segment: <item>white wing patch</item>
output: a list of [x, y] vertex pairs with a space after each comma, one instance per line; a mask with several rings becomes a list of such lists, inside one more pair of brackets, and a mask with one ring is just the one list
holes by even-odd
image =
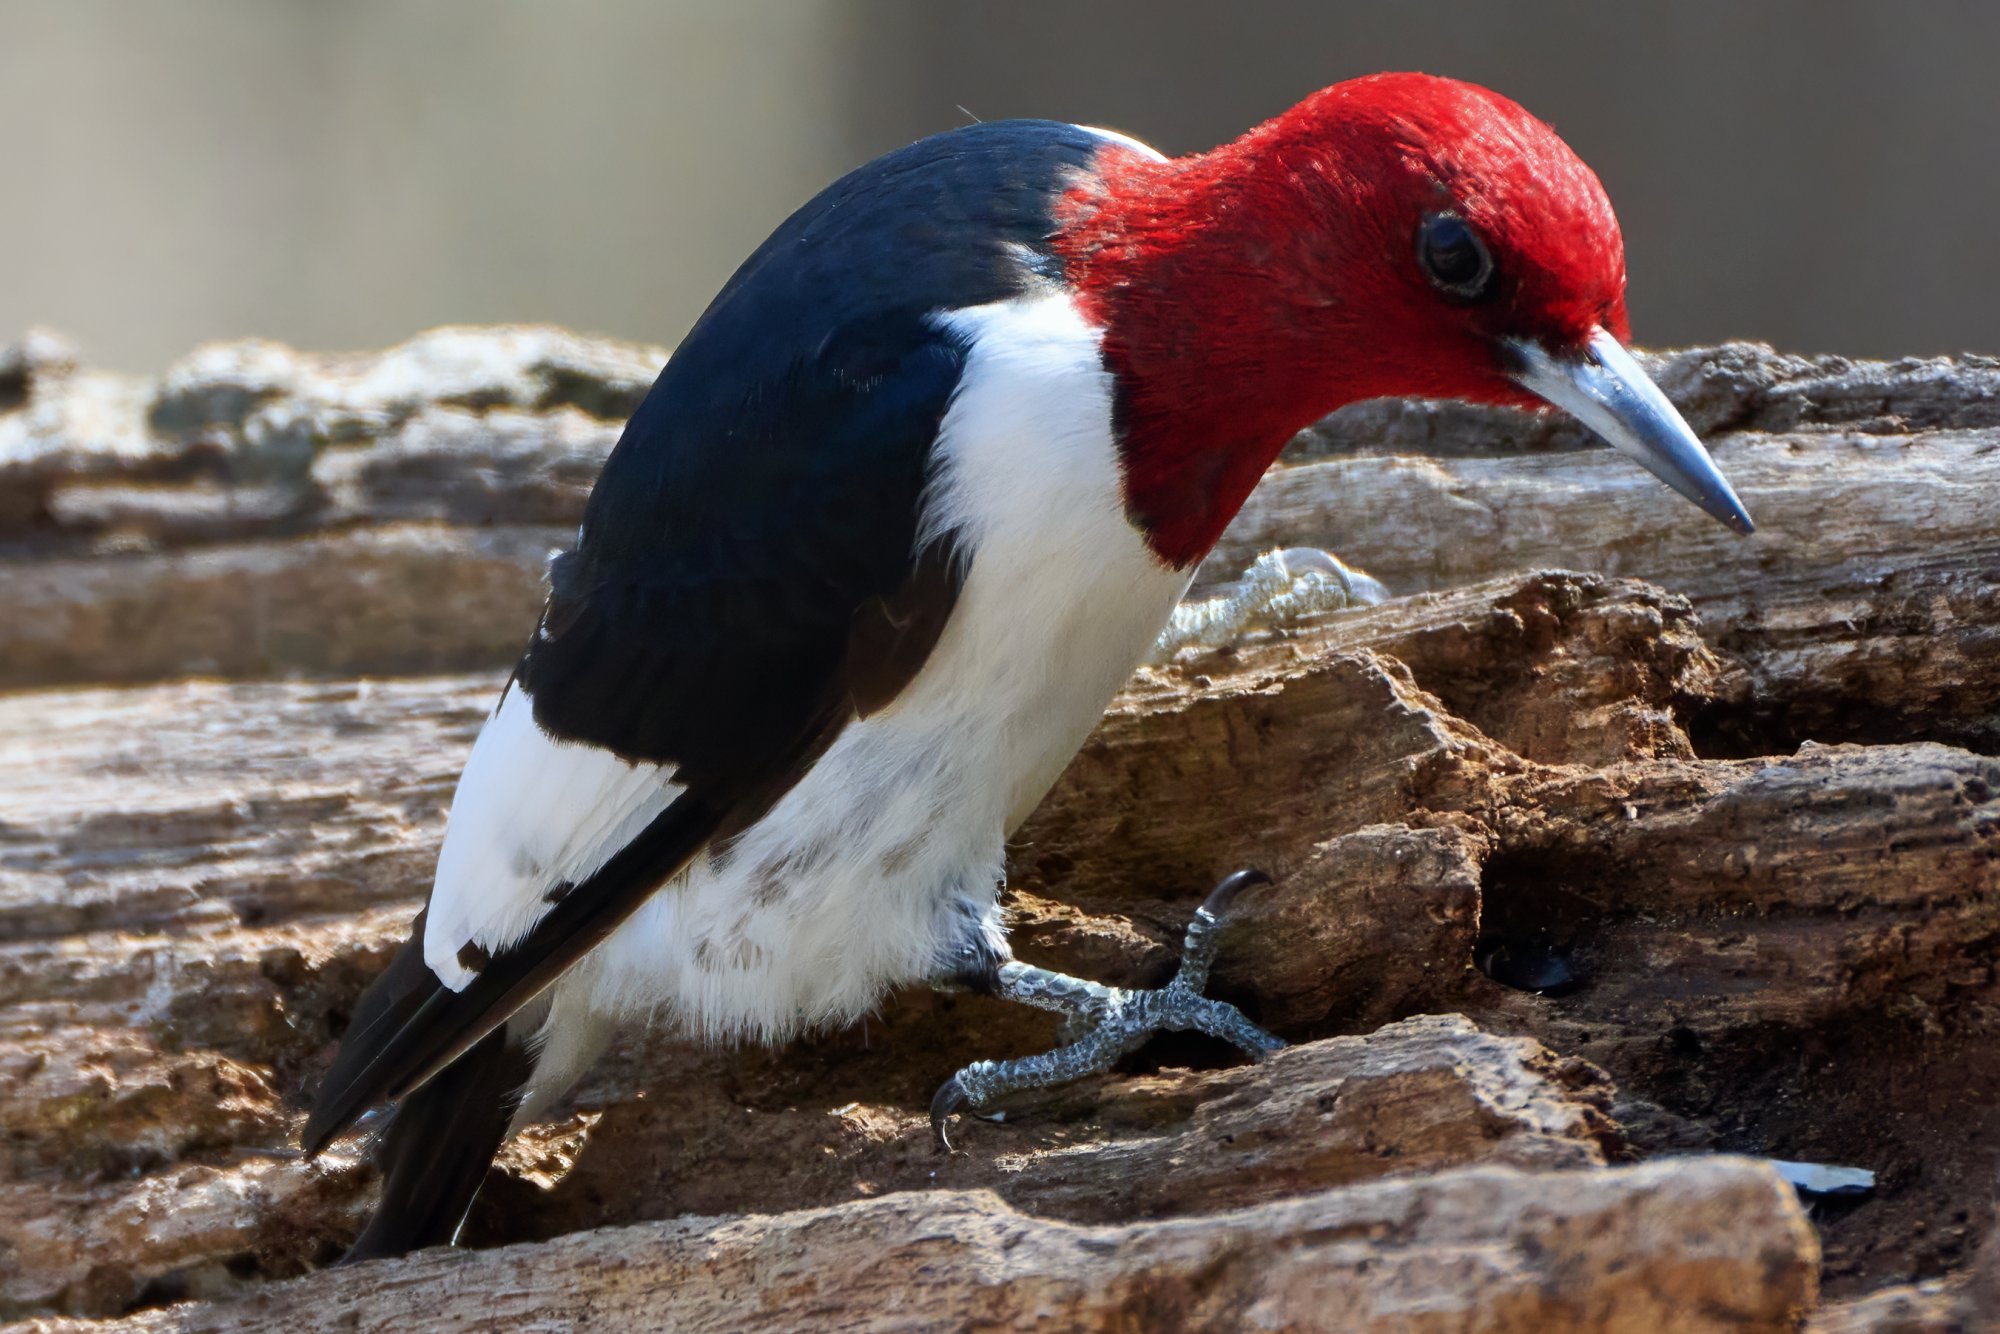
[[498, 953], [525, 936], [549, 909], [552, 888], [583, 880], [640, 832], [681, 791], [669, 766], [625, 761], [605, 749], [553, 739], [534, 722], [532, 700], [516, 682], [480, 734], [456, 790], [429, 903], [424, 942], [425, 962], [446, 986], [461, 992], [478, 972], [460, 954]]

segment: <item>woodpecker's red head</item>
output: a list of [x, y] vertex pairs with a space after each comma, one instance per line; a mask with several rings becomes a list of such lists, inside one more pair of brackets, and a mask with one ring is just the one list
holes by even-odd
[[1346, 403], [1380, 396], [1420, 396], [1567, 409], [1725, 522], [1749, 532], [1749, 519], [1697, 441], [1627, 353], [1623, 238], [1598, 178], [1550, 128], [1508, 99], [1471, 84], [1417, 74], [1381, 74], [1328, 87], [1234, 142], [1205, 154], [1163, 162], [1118, 144], [1106, 149], [1098, 175], [1066, 198], [1058, 243], [1085, 308], [1105, 326], [1105, 356], [1118, 377], [1128, 502], [1162, 557], [1183, 565], [1204, 555], [1284, 443], [1298, 430]]

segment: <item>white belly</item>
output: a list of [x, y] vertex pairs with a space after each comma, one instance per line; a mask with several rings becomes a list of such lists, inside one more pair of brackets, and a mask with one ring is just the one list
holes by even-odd
[[1110, 382], [1099, 366], [1096, 333], [1059, 297], [963, 311], [947, 321], [972, 339], [964, 381], [941, 431], [940, 466], [927, 501], [927, 533], [954, 533], [973, 559], [952, 618], [924, 670], [888, 709], [848, 726], [810, 773], [750, 830], [689, 868], [557, 986], [545, 1075], [564, 1079], [563, 1027], [600, 1032], [606, 1019], [649, 1014], [704, 1036], [777, 1038], [807, 1026], [850, 1021], [867, 1012], [890, 986], [932, 976], [952, 938], [976, 921], [999, 943], [996, 908], [1005, 837], [1047, 790], [1161, 630], [1189, 577], [1158, 562], [1125, 517], [1110, 421]]

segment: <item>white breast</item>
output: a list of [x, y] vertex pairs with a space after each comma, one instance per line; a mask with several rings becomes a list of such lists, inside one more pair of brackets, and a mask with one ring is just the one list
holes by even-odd
[[[716, 1036], [778, 1037], [803, 1026], [852, 1020], [867, 1012], [889, 986], [931, 976], [949, 937], [974, 921], [998, 937], [994, 904], [1005, 836], [1038, 802], [1159, 632], [1189, 577], [1160, 564], [1125, 517], [1111, 420], [1111, 382], [1100, 363], [1098, 333], [1063, 295], [1049, 295], [949, 313], [940, 320], [970, 345], [963, 380], [943, 423], [923, 527], [926, 535], [952, 534], [972, 559], [952, 620], [921, 673], [889, 708], [849, 726], [817, 765], [765, 818], [656, 897], [558, 988], [549, 1036], [592, 1028], [592, 1016], [659, 1011], [689, 1029]], [[551, 1049], [544, 1064], [558, 1076], [566, 1055]]]

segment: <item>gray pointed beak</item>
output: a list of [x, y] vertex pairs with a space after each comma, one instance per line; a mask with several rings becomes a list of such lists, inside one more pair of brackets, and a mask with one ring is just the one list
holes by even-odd
[[1554, 356], [1533, 340], [1509, 339], [1503, 344], [1509, 357], [1509, 374], [1519, 385], [1567, 412], [1725, 525], [1744, 535], [1755, 531], [1746, 509], [1690, 427], [1616, 337], [1601, 328], [1591, 334], [1582, 357]]

